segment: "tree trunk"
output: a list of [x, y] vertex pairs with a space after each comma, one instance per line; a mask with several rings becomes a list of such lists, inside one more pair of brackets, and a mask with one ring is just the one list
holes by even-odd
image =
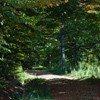
[[65, 53], [64, 40], [64, 28], [62, 28], [61, 31], [61, 65], [62, 69], [65, 69]]

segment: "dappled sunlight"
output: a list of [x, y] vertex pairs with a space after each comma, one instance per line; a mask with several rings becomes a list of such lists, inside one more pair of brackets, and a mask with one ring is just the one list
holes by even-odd
[[40, 78], [48, 80], [57, 79], [65, 79], [74, 80], [76, 78], [66, 76], [58, 75], [49, 74], [45, 75], [40, 75], [36, 77], [39, 78]]

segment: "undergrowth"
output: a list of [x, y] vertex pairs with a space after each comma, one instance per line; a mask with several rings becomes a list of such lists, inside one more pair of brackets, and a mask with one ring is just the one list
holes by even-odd
[[24, 94], [21, 96], [21, 95], [17, 93], [13, 96], [13, 100], [53, 100], [51, 96], [50, 95], [50, 90], [48, 86], [47, 81], [46, 81], [42, 79], [35, 79], [31, 81], [27, 84], [25, 86], [26, 89]]
[[4, 80], [0, 80], [0, 88], [3, 88], [7, 86], [9, 82]]
[[99, 78], [100, 80], [100, 64], [94, 63], [93, 63], [79, 62], [78, 66], [76, 66], [74, 70], [72, 70], [70, 75], [78, 78]]

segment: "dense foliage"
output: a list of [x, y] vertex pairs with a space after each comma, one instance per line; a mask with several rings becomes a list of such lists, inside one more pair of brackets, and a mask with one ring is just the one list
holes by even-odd
[[13, 73], [15, 69], [19, 68], [23, 69], [27, 68], [31, 68], [35, 66], [41, 65], [51, 69], [53, 68], [57, 68], [61, 67], [61, 56], [60, 52], [61, 52], [60, 48], [61, 30], [63, 24], [64, 28], [64, 39], [65, 37], [64, 44], [66, 57], [65, 58], [65, 64], [67, 69], [70, 70], [81, 62], [83, 62], [87, 63], [93, 67], [95, 63], [99, 69], [100, 65], [100, 6], [98, 1], [94, 0], [93, 0], [89, 2], [89, 0], [68, 0], [70, 1], [62, 0], [36, 0], [38, 1], [32, 0], [26, 0], [25, 2], [18, 0], [12, 1], [14, 0], [1, 0], [0, 3], [0, 28], [1, 26], [0, 33], [0, 77], [7, 77]]

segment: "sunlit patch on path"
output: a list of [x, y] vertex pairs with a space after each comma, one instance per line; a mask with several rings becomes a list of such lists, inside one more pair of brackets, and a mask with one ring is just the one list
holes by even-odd
[[75, 80], [77, 79], [69, 76], [63, 75], [58, 75], [52, 74], [48, 72], [47, 72], [44, 70], [27, 70], [25, 71], [31, 75], [36, 75], [36, 78], [49, 80], [56, 79], [66, 79], [71, 80]]
[[40, 78], [48, 80], [55, 79], [63, 79], [76, 80], [74, 78], [66, 76], [58, 75], [48, 74], [46, 75], [38, 75], [37, 78]]

